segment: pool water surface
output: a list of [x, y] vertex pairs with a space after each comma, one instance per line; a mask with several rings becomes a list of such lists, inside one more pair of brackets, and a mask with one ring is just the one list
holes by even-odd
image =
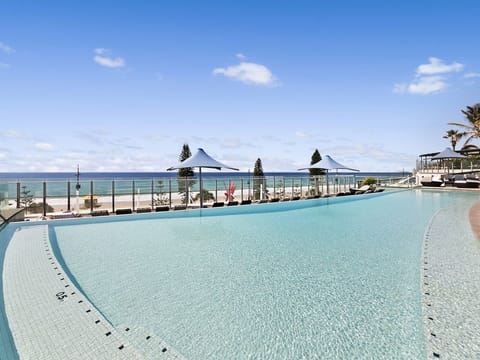
[[427, 225], [435, 212], [453, 202], [463, 202], [468, 206], [478, 198], [466, 193], [442, 193], [423, 191], [402, 191], [382, 196], [372, 196], [360, 201], [350, 201], [286, 211], [254, 213], [254, 208], [262, 205], [251, 206], [253, 213], [227, 216], [221, 215], [181, 218], [132, 220], [61, 226], [54, 226], [56, 242], [66, 265], [87, 296], [116, 328], [126, 324], [151, 331], [171, 345], [188, 359], [209, 359], [376, 358], [426, 358], [421, 302], [420, 269], [423, 236]]

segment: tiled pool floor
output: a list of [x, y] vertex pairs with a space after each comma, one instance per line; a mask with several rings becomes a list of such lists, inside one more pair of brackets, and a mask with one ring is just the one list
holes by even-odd
[[75, 286], [68, 277], [54, 255], [49, 241], [47, 225], [21, 227], [15, 232], [7, 250], [4, 266], [4, 294], [5, 306], [9, 324], [20, 358], [29, 359], [140, 359], [148, 358], [165, 359], [181, 359], [182, 357], [158, 338], [134, 327], [129, 328], [115, 329]]
[[[433, 218], [430, 227], [425, 234], [422, 264], [421, 262], [423, 288], [425, 332], [428, 351], [428, 358], [467, 359], [480, 359], [480, 302], [479, 298], [480, 290], [480, 242], [474, 234], [479, 235], [479, 220], [480, 202], [476, 202], [470, 210], [461, 204], [457, 205], [453, 204], [448, 210], [442, 208]], [[467, 222], [470, 217], [472, 230]]]

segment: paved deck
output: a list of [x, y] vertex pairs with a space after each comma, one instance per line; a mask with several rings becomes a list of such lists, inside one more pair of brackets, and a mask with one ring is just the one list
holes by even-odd
[[[425, 234], [423, 247], [422, 276], [424, 318], [427, 344], [427, 354], [429, 359], [480, 359], [480, 242], [473, 232], [479, 235], [480, 213], [480, 201], [470, 209], [466, 209], [464, 204], [452, 204], [449, 209], [442, 209], [433, 217], [432, 221]], [[469, 218], [473, 223], [470, 229]]]
[[5, 306], [10, 328], [21, 359], [52, 359], [182, 359], [181, 355], [154, 335], [142, 329], [125, 326], [116, 330], [88, 301], [68, 278], [52, 252], [47, 225], [20, 227], [15, 233], [8, 247], [4, 264], [4, 294]]

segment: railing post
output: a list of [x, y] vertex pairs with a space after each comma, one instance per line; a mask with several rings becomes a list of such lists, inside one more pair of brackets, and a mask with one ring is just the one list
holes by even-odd
[[70, 181], [67, 181], [67, 211], [70, 211], [71, 207], [71, 200], [70, 185]]
[[93, 210], [93, 200], [94, 196], [93, 191], [94, 186], [93, 185], [93, 180], [91, 180], [90, 183], [90, 211], [92, 214]]
[[20, 182], [17, 182], [16, 197], [17, 206], [15, 207], [20, 208], [20, 190], [21, 186]]
[[276, 178], [274, 175], [273, 180], [273, 197], [275, 197], [276, 193]]
[[154, 207], [154, 179], [152, 179], [151, 184], [151, 206], [153, 210]]
[[132, 180], [132, 211], [135, 211], [135, 180]]
[[243, 189], [244, 191], [243, 186], [243, 178], [241, 178], [241, 201], [243, 201]]
[[47, 209], [46, 196], [47, 198], [46, 193], [47, 189], [46, 187], [46, 183], [44, 180], [43, 185], [43, 216], [46, 216]]
[[189, 200], [189, 195], [190, 197], [189, 190], [190, 190], [187, 182], [187, 177], [185, 177], [184, 185], [185, 187], [185, 204], [188, 208]]
[[115, 211], [115, 180], [112, 180], [112, 213], [116, 212]]
[[172, 198], [171, 183], [171, 178], [169, 178], [169, 207], [171, 207], [172, 203]]
[[218, 179], [215, 179], [215, 202], [218, 202]]

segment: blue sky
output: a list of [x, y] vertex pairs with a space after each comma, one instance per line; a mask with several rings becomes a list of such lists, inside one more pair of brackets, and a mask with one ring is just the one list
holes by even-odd
[[261, 157], [264, 171], [293, 171], [308, 164], [314, 150], [363, 171], [390, 171], [413, 170], [418, 154], [443, 150], [450, 143], [441, 137], [451, 128], [447, 122], [463, 122], [461, 110], [480, 101], [480, 55], [477, 47], [479, 1], [180, 1], [19, 1], [0, 1], [0, 172], [47, 171], [75, 171], [77, 163], [85, 171], [162, 171], [176, 163], [183, 144], [188, 143], [192, 151], [200, 147], [219, 160], [245, 171], [253, 168], [256, 159]]

